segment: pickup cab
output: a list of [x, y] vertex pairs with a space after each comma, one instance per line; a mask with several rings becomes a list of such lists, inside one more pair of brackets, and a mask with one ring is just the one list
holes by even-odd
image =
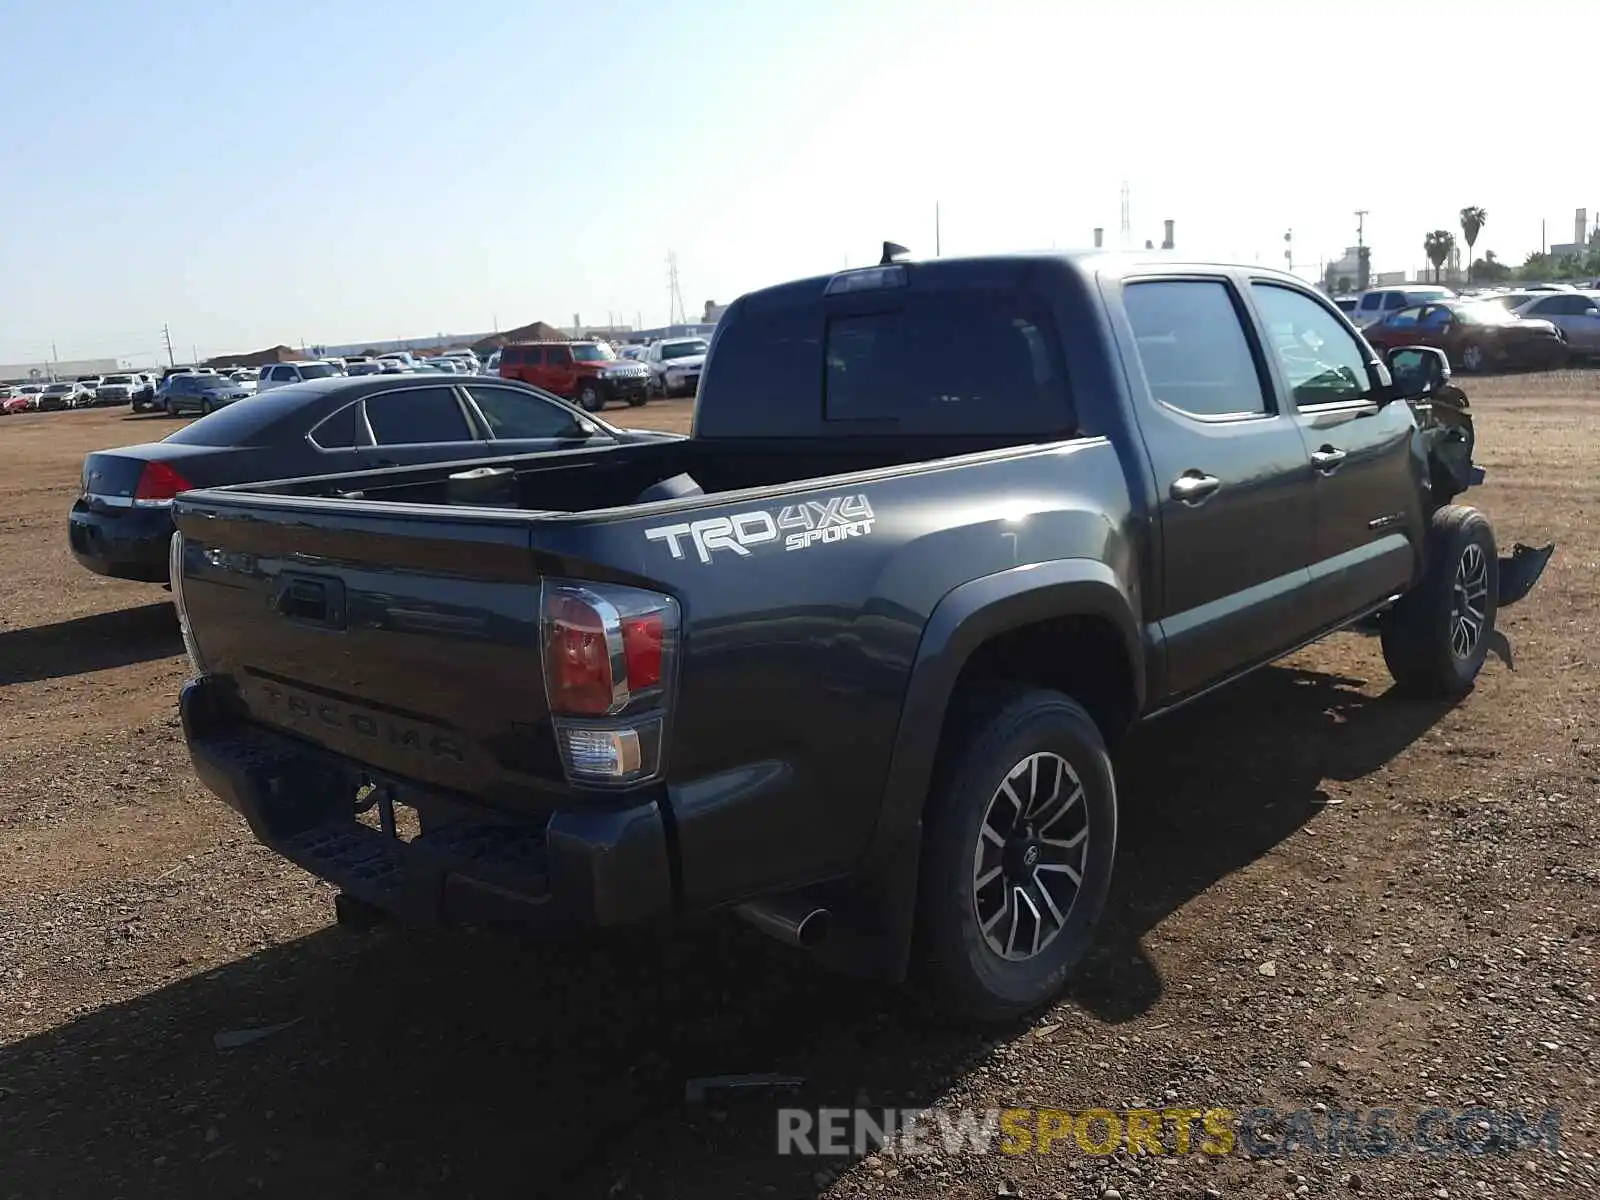
[[561, 921], [606, 927], [723, 908], [840, 968], [919, 983], [960, 1015], [1004, 1020], [1055, 997], [1088, 948], [1115, 865], [1119, 806], [1112, 752], [1124, 732], [1314, 640], [1361, 623], [1375, 628], [1396, 681], [1417, 692], [1462, 697], [1481, 669], [1498, 608], [1531, 589], [1551, 548], [1501, 557], [1486, 517], [1452, 501], [1475, 480], [1471, 415], [1436, 349], [1375, 353], [1329, 301], [1294, 277], [1255, 268], [1100, 254], [907, 260], [889, 245], [880, 265], [758, 290], [731, 304], [714, 335], [689, 438], [190, 491], [177, 497], [170, 578], [194, 677], [181, 694], [182, 725], [198, 776], [273, 849], [340, 888], [340, 919], [483, 925]]

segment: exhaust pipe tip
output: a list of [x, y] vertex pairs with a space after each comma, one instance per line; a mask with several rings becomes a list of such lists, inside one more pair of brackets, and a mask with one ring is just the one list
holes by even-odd
[[828, 909], [805, 903], [787, 903], [780, 901], [772, 903], [752, 902], [737, 906], [738, 915], [756, 928], [782, 942], [804, 949], [811, 949], [825, 940], [831, 930], [832, 916]]
[[821, 943], [828, 935], [831, 929], [831, 914], [827, 909], [817, 908], [806, 913], [797, 923], [796, 932], [797, 944], [803, 948], [812, 948]]

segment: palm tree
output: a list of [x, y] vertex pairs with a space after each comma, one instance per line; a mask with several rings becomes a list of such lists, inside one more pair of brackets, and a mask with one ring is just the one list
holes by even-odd
[[1454, 236], [1449, 230], [1434, 230], [1427, 234], [1424, 241], [1424, 249], [1435, 270], [1435, 282], [1439, 282], [1442, 269], [1455, 245]]
[[1460, 224], [1468, 250], [1468, 284], [1472, 282], [1472, 259], [1473, 248], [1481, 230], [1487, 221], [1486, 210], [1480, 206], [1469, 206], [1460, 210], [1459, 216]]

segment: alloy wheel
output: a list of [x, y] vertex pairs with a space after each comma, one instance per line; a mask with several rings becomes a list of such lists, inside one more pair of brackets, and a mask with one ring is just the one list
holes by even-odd
[[1086, 867], [1090, 830], [1082, 782], [1069, 763], [1057, 754], [1039, 751], [1013, 766], [995, 791], [985, 811], [973, 855], [973, 905], [979, 929], [991, 951], [1007, 961], [1022, 962], [1036, 957], [1061, 933], [1074, 906]]
[[1483, 636], [1486, 623], [1488, 583], [1488, 561], [1482, 547], [1473, 542], [1464, 549], [1455, 572], [1452, 591], [1450, 643], [1452, 654], [1459, 660], [1466, 660], [1472, 655]]

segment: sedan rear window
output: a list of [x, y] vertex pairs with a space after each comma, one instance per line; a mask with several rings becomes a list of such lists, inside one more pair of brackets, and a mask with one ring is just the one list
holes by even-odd
[[291, 424], [298, 413], [305, 422], [292, 432], [285, 430], [287, 436], [297, 437], [319, 417], [312, 415], [325, 411], [326, 394], [297, 388], [268, 390], [243, 402], [222, 407], [162, 440], [172, 443], [217, 446], [263, 445], [273, 441], [275, 427], [286, 422]]

